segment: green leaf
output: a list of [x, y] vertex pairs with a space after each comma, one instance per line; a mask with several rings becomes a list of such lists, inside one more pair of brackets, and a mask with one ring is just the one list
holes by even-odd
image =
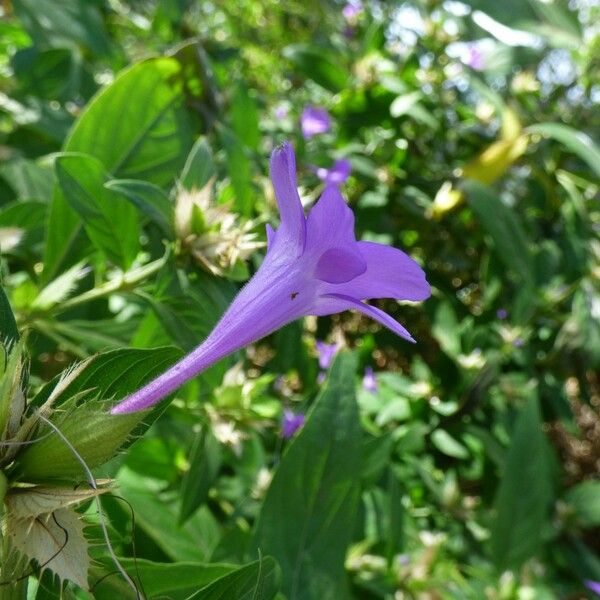
[[25, 28], [38, 45], [44, 47], [53, 47], [68, 46], [74, 43], [83, 45], [96, 54], [107, 54], [110, 50], [109, 42], [105, 33], [101, 15], [94, 3], [87, 0], [62, 0], [58, 2], [51, 0], [14, 0], [13, 5], [16, 13]]
[[52, 196], [52, 191], [54, 183], [54, 174], [52, 164], [48, 161], [34, 161], [22, 158], [18, 158], [3, 164], [0, 168], [0, 175], [10, 186], [14, 191], [20, 200], [37, 200], [49, 202]]
[[[119, 558], [120, 563], [134, 581], [141, 584], [146, 596], [150, 598], [162, 596], [167, 596], [173, 600], [186, 600], [190, 595], [220, 578], [236, 570], [238, 566], [219, 563], [208, 564], [187, 562], [167, 563], [159, 563], [139, 558]], [[129, 585], [120, 577], [108, 577], [108, 573], [114, 573], [114, 564], [108, 560], [102, 560], [102, 566], [92, 566], [90, 570], [90, 577], [93, 587], [95, 600], [112, 600], [119, 598], [126, 600], [135, 599], [136, 595]]]
[[273, 555], [282, 568], [284, 592], [290, 600], [322, 598], [344, 598], [347, 594], [344, 566], [345, 554], [351, 535], [359, 488], [361, 448], [361, 435], [355, 389], [356, 358], [352, 354], [342, 353], [336, 359], [325, 387], [315, 402], [305, 424], [284, 455], [272, 481], [259, 516], [255, 542], [260, 551]]
[[[91, 468], [101, 465], [112, 457], [130, 439], [144, 432], [164, 408], [164, 403], [149, 413], [145, 411], [123, 415], [111, 415], [109, 411], [109, 399], [114, 403], [122, 399], [174, 363], [181, 355], [178, 350], [168, 347], [149, 350], [131, 349], [121, 349], [94, 356], [44, 386], [40, 392], [30, 402], [30, 407], [39, 407], [52, 397], [52, 408], [62, 408], [52, 414], [51, 420]], [[72, 451], [58, 435], [47, 435], [18, 454], [17, 470], [29, 480], [40, 480], [84, 475], [81, 464]], [[40, 422], [40, 431], [47, 432], [48, 426]]]
[[550, 450], [543, 432], [539, 403], [536, 396], [532, 396], [523, 407], [517, 418], [512, 435], [505, 467], [495, 501], [496, 514], [491, 531], [491, 544], [494, 561], [499, 570], [520, 567], [523, 562], [535, 554], [541, 546], [543, 528], [547, 521], [550, 507], [553, 500], [553, 491], [550, 458]]
[[516, 212], [506, 205], [502, 201], [490, 188], [472, 181], [466, 181], [464, 187], [469, 204], [475, 215], [491, 239], [493, 249], [508, 268], [514, 271], [525, 283], [534, 281], [533, 258], [530, 248], [530, 244]]
[[327, 48], [309, 44], [301, 43], [288, 46], [283, 51], [283, 56], [293, 64], [296, 70], [325, 88], [333, 92], [339, 92], [347, 87], [349, 75], [342, 63], [341, 58], [337, 53]]
[[31, 304], [31, 309], [45, 311], [59, 303], [71, 295], [77, 284], [78, 280], [82, 278], [87, 272], [83, 263], [78, 263], [61, 274], [42, 289]]
[[574, 509], [577, 521], [583, 527], [596, 527], [600, 526], [600, 481], [585, 481], [569, 489], [564, 498], [567, 503]]
[[174, 219], [174, 210], [173, 205], [166, 194], [157, 186], [149, 182], [126, 179], [115, 179], [109, 181], [104, 184], [107, 189], [113, 191], [122, 195], [129, 199], [137, 208], [141, 216], [144, 216], [156, 224], [170, 240], [174, 239], [175, 235], [173, 223]]
[[225, 151], [228, 174], [235, 194], [235, 198], [234, 205], [235, 211], [243, 215], [248, 216], [252, 213], [254, 201], [254, 192], [253, 188], [251, 164], [244, 146], [233, 132], [225, 129], [221, 129], [220, 134], [220, 140]]
[[258, 561], [242, 567], [214, 582], [190, 598], [194, 600], [270, 600], [274, 598], [278, 591], [280, 584], [280, 572], [276, 561], [268, 556]]
[[125, 468], [120, 470], [117, 480], [120, 492], [131, 504], [135, 512], [137, 525], [171, 558], [176, 561], [209, 561], [220, 539], [220, 526], [208, 508], [202, 507], [183, 524], [177, 525], [179, 505], [176, 493], [162, 490], [163, 485], [160, 481], [139, 475], [129, 469]]
[[0, 285], [0, 341], [6, 345], [19, 340], [19, 334], [14, 316], [9, 302], [2, 285]]
[[189, 459], [190, 467], [184, 476], [181, 488], [181, 507], [179, 519], [180, 523], [185, 522], [200, 506], [206, 502], [210, 488], [214, 482], [221, 466], [221, 449], [219, 444], [208, 427], [203, 427], [194, 441]]
[[[179, 171], [192, 144], [191, 131], [184, 105], [180, 64], [174, 58], [155, 58], [138, 63], [123, 72], [107, 87], [94, 97], [77, 121], [63, 149], [68, 152], [81, 152], [97, 158], [114, 178], [145, 180], [160, 186], [168, 185]], [[77, 261], [82, 257], [73, 252], [81, 224], [77, 215], [61, 194], [55, 194], [49, 219], [43, 279], [49, 280], [66, 259]]]
[[247, 146], [257, 152], [260, 140], [259, 119], [258, 111], [256, 103], [249, 90], [241, 81], [236, 87], [232, 101], [230, 111], [231, 126], [239, 139]]
[[199, 190], [203, 189], [210, 179], [215, 173], [215, 167], [211, 149], [206, 138], [202, 137], [195, 142], [188, 156], [180, 178], [180, 182], [183, 187], [188, 190], [194, 189]]
[[433, 444], [439, 451], [448, 456], [459, 459], [465, 459], [469, 457], [469, 451], [446, 431], [442, 429], [436, 429], [431, 435], [431, 441]]
[[578, 155], [581, 160], [588, 164], [588, 165], [596, 175], [600, 177], [600, 149], [588, 135], [565, 125], [556, 123], [543, 123], [530, 126], [525, 131], [529, 133], [536, 133], [546, 137], [551, 138], [565, 145], [569, 150]]
[[89, 238], [111, 261], [125, 270], [132, 264], [139, 250], [139, 228], [135, 208], [123, 198], [105, 187], [108, 177], [101, 162], [90, 156], [75, 154], [61, 155], [56, 161], [56, 171], [61, 193], [74, 210], [78, 213], [82, 220]]

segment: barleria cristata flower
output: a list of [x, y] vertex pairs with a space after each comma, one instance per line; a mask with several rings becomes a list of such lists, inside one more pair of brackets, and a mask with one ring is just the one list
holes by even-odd
[[362, 301], [374, 298], [391, 298], [414, 301], [425, 300], [430, 294], [430, 287], [420, 266], [400, 250], [378, 243], [357, 241], [354, 232], [354, 215], [335, 186], [327, 185], [321, 197], [306, 217], [297, 191], [295, 155], [291, 144], [285, 143], [274, 151], [271, 160], [271, 176], [282, 221], [277, 232], [267, 225], [268, 245], [266, 257], [257, 272], [242, 289], [213, 330], [202, 344], [164, 373], [112, 408], [112, 414], [132, 412], [149, 408], [187, 381], [223, 357], [265, 336], [293, 320], [309, 315], [324, 316], [352, 309], [357, 310], [374, 319], [409, 341], [414, 341], [408, 331], [385, 312]]

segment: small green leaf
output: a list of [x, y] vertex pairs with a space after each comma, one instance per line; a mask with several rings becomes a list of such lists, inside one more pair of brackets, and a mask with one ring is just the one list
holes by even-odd
[[12, 342], [18, 341], [19, 335], [14, 315], [9, 302], [2, 285], [0, 285], [0, 341], [4, 344], [9, 344]]
[[221, 450], [219, 444], [207, 427], [203, 427], [194, 441], [189, 459], [190, 467], [184, 476], [181, 488], [181, 507], [179, 520], [182, 524], [188, 518], [206, 501], [210, 488], [214, 482], [221, 465]]
[[215, 167], [210, 146], [205, 138], [201, 137], [195, 143], [188, 156], [180, 178], [180, 182], [183, 187], [188, 190], [192, 189], [201, 190], [205, 187], [215, 172]]
[[567, 503], [574, 509], [577, 521], [583, 527], [591, 528], [600, 526], [600, 481], [585, 481], [569, 489], [564, 498]]
[[446, 431], [442, 429], [436, 429], [431, 435], [431, 440], [433, 444], [439, 451], [448, 456], [459, 459], [465, 459], [469, 457], [469, 454], [467, 449]]

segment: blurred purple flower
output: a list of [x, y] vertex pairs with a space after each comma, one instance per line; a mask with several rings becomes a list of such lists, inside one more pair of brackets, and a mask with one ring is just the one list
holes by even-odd
[[325, 381], [327, 376], [325, 371], [320, 371], [317, 376], [317, 378], [316, 380], [319, 385], [322, 385]]
[[324, 316], [351, 309], [358, 310], [408, 340], [414, 342], [409, 332], [385, 312], [362, 301], [374, 298], [390, 298], [419, 301], [430, 297], [430, 287], [420, 266], [402, 251], [379, 243], [357, 241], [354, 232], [354, 215], [335, 186], [329, 184], [306, 218], [297, 190], [295, 156], [291, 144], [285, 143], [273, 152], [271, 159], [271, 176], [281, 216], [281, 226], [275, 231], [267, 224], [268, 247], [266, 256], [260, 267], [235, 298], [215, 327], [203, 343], [161, 375], [113, 407], [112, 413], [128, 413], [149, 408], [183, 384], [225, 356], [271, 333], [286, 324], [307, 315]]
[[352, 26], [348, 25], [343, 29], [343, 34], [346, 39], [350, 40], [354, 38], [356, 33], [356, 28]]
[[288, 409], [284, 409], [282, 423], [282, 435], [284, 439], [288, 439], [292, 437], [304, 424], [305, 420], [305, 415], [301, 413], [296, 414], [292, 411]]
[[331, 128], [331, 119], [329, 113], [324, 108], [312, 106], [307, 106], [304, 110], [300, 119], [303, 138], [308, 139], [316, 135], [328, 132]]
[[354, 21], [359, 16], [363, 9], [362, 4], [356, 1], [354, 2], [349, 2], [343, 7], [342, 12], [345, 19], [349, 21]]
[[363, 380], [363, 388], [367, 391], [372, 393], [376, 393], [378, 389], [378, 385], [372, 367], [369, 366], [365, 368]]
[[314, 167], [314, 170], [318, 178], [325, 182], [327, 184], [331, 184], [340, 185], [346, 182], [350, 175], [351, 171], [351, 164], [349, 160], [345, 159], [341, 159], [334, 162], [333, 166], [329, 169], [321, 167]]
[[508, 311], [506, 309], [502, 308], [501, 308], [497, 310], [496, 314], [497, 318], [501, 320], [505, 320], [506, 319], [508, 315]]
[[278, 106], [277, 106], [274, 112], [276, 118], [280, 120], [285, 119], [288, 115], [288, 108], [284, 105], [280, 105]]
[[328, 369], [333, 359], [339, 348], [337, 343], [329, 344], [317, 339], [316, 344], [316, 348], [318, 355], [319, 365], [321, 369]]
[[464, 61], [466, 65], [477, 71], [482, 71], [485, 67], [485, 63], [484, 54], [474, 45], [470, 45], [467, 52], [467, 55]]
[[525, 343], [523, 339], [519, 337], [517, 337], [512, 343], [515, 348], [519, 348], [523, 347]]
[[583, 582], [587, 588], [599, 596], [600, 596], [600, 582], [596, 582], [591, 580], [587, 580]]

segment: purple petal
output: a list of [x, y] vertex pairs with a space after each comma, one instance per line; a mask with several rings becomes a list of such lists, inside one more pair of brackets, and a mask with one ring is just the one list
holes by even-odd
[[149, 408], [193, 377], [225, 356], [259, 339], [301, 316], [311, 313], [315, 300], [315, 291], [303, 269], [296, 265], [297, 260], [285, 261], [286, 247], [281, 255], [278, 246], [269, 252], [257, 272], [242, 289], [208, 337], [203, 343], [168, 370], [145, 386], [135, 392], [112, 409], [112, 414], [132, 412]]
[[274, 150], [271, 157], [270, 166], [271, 177], [280, 213], [281, 225], [278, 230], [278, 238], [282, 238], [286, 243], [292, 245], [292, 253], [296, 256], [301, 255], [304, 248], [306, 233], [306, 221], [297, 188], [296, 179], [296, 165], [293, 147], [288, 142], [284, 142], [281, 146]]
[[600, 582], [596, 582], [591, 580], [587, 580], [584, 582], [586, 587], [593, 592], [600, 596]]
[[335, 162], [331, 169], [320, 168], [316, 168], [315, 172], [322, 181], [329, 184], [340, 185], [346, 182], [351, 172], [351, 163], [346, 159], [340, 159]]
[[319, 365], [321, 369], [327, 369], [330, 365], [332, 360], [337, 352], [339, 348], [337, 343], [329, 344], [317, 339], [316, 343], [316, 347], [319, 357]]
[[320, 198], [308, 214], [306, 228], [306, 243], [305, 248], [306, 252], [318, 255], [330, 248], [356, 246], [354, 230], [354, 214], [344, 200], [340, 192], [335, 186], [330, 185], [325, 188]]
[[315, 274], [316, 278], [322, 281], [335, 284], [344, 283], [350, 281], [365, 272], [367, 268], [366, 263], [360, 253], [352, 248], [330, 248], [323, 253], [317, 263]]
[[[340, 302], [340, 305], [329, 304], [329, 307], [339, 309], [333, 312], [339, 312], [346, 309], [354, 309], [377, 321], [397, 334], [411, 342], [416, 343], [414, 339], [406, 329], [386, 313], [380, 309], [364, 303], [349, 296], [341, 294], [327, 294], [322, 297], [326, 300], [329, 299]], [[322, 315], [327, 313], [318, 313]]]
[[[358, 247], [367, 265], [366, 271], [354, 279], [342, 285], [330, 288], [330, 293], [343, 294], [360, 299], [383, 298], [394, 298], [400, 300], [421, 301], [431, 296], [431, 289], [420, 266], [411, 258], [403, 252], [395, 248], [381, 244], [370, 242], [358, 242]], [[310, 239], [310, 214], [309, 219], [307, 239]]]
[[308, 139], [316, 135], [328, 132], [331, 128], [331, 119], [327, 111], [323, 108], [311, 106], [307, 106], [304, 110], [301, 116], [301, 127], [304, 138]]
[[305, 421], [305, 416], [302, 414], [295, 414], [290, 410], [285, 408], [282, 423], [282, 436], [286, 439], [291, 438], [303, 425]]
[[372, 367], [368, 366], [365, 369], [363, 380], [363, 388], [367, 391], [372, 393], [376, 393], [378, 389], [378, 385]]
[[266, 226], [267, 247], [267, 251], [268, 251], [273, 247], [275, 239], [276, 232], [271, 225], [267, 223]]

